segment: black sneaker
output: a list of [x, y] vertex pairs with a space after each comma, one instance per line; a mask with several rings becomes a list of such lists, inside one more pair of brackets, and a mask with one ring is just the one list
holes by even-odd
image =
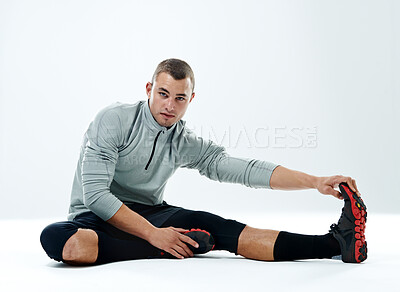
[[365, 240], [365, 225], [367, 217], [367, 209], [362, 199], [348, 187], [347, 183], [340, 183], [339, 186], [341, 193], [344, 199], [344, 205], [341, 216], [337, 224], [332, 224], [330, 231], [338, 241], [341, 249], [342, 262], [353, 263], [360, 263], [367, 259], [367, 243]]
[[188, 246], [194, 254], [203, 254], [208, 252], [212, 250], [215, 246], [215, 244], [214, 239], [210, 233], [204, 230], [198, 229], [190, 229], [190, 230], [184, 233], [184, 235], [188, 236], [198, 243], [200, 247], [196, 248], [189, 244], [187, 244]]

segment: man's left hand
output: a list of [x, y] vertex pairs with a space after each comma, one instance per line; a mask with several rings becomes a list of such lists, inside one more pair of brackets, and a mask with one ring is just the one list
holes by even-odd
[[351, 190], [357, 194], [359, 196], [361, 196], [357, 188], [356, 181], [350, 177], [340, 176], [342, 175], [335, 175], [337, 176], [325, 177], [318, 177], [316, 187], [319, 192], [323, 194], [330, 195], [342, 200], [344, 198], [343, 197], [339, 191], [335, 190], [341, 182], [347, 183]]

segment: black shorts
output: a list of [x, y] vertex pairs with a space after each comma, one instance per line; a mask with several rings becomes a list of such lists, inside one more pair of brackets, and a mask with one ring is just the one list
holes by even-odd
[[[138, 259], [172, 257], [170, 254], [165, 255], [161, 250], [153, 246], [145, 240], [120, 230], [91, 212], [87, 212], [77, 216], [71, 221], [64, 221], [51, 224], [46, 227], [42, 232], [40, 238], [41, 243], [48, 256], [53, 259], [59, 261], [63, 261], [62, 256], [63, 247], [69, 238], [77, 232], [78, 228], [94, 230], [97, 234], [99, 239], [99, 251], [97, 263], [105, 263], [126, 260]], [[231, 219], [225, 219], [217, 215], [203, 211], [195, 211], [169, 205], [163, 202], [176, 210], [165, 212], [165, 208], [160, 209], [163, 215], [159, 215], [152, 206], [138, 206], [136, 203], [134, 208], [128, 204], [126, 205], [141, 215], [157, 227], [167, 227], [171, 226], [185, 229], [198, 228], [208, 231], [213, 237], [215, 241], [215, 245], [214, 250], [226, 250], [231, 252], [237, 254], [238, 237], [246, 225]]]

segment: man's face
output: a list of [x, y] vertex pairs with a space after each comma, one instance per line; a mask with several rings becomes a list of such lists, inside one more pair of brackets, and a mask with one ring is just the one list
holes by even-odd
[[146, 91], [149, 101], [150, 110], [153, 116], [160, 125], [165, 127], [169, 127], [180, 120], [184, 115], [190, 102], [191, 102], [195, 94], [192, 90], [192, 84], [190, 78], [180, 80], [176, 80], [169, 74], [162, 72], [157, 77], [153, 84], [148, 82], [146, 86]]

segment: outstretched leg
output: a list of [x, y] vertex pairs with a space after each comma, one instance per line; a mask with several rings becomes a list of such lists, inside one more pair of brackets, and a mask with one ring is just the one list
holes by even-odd
[[346, 183], [340, 183], [339, 187], [345, 203], [338, 224], [333, 224], [329, 233], [319, 236], [305, 235], [254, 228], [247, 226], [245, 227], [239, 237], [238, 248], [238, 254], [247, 258], [270, 261], [275, 260], [293, 260], [300, 259], [331, 258], [334, 256], [341, 255], [343, 262], [358, 263], [364, 261], [367, 257], [367, 244], [365, 240], [365, 225], [367, 217], [366, 207], [362, 199], [348, 187]]
[[200, 211], [196, 211], [184, 209], [179, 211], [170, 217], [164, 224], [164, 226], [172, 226], [184, 228], [199, 228], [208, 231], [213, 237], [215, 241], [215, 250], [226, 250], [236, 254], [239, 254], [247, 258], [259, 260], [274, 261], [320, 258], [331, 258], [332, 256], [341, 254], [338, 242], [330, 233], [320, 236], [302, 235], [279, 231], [264, 229], [257, 229], [231, 219], [225, 219], [217, 215], [208, 212]]
[[247, 225], [239, 236], [238, 249], [238, 254], [239, 254], [247, 258], [268, 261], [287, 261], [303, 259], [330, 258], [340, 254], [340, 248], [336, 239], [329, 233], [325, 235], [305, 235], [273, 230], [253, 228]]

